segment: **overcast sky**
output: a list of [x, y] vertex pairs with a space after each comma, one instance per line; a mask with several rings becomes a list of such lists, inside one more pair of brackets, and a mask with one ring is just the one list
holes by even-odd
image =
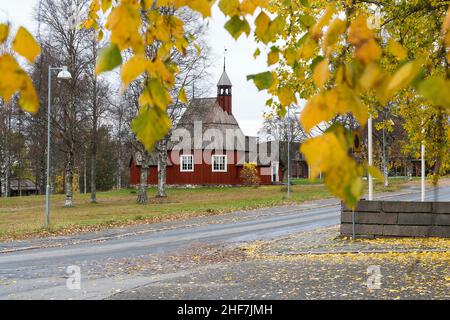
[[[267, 69], [263, 55], [255, 61], [252, 56], [257, 46], [251, 38], [242, 37], [236, 42], [223, 27], [227, 20], [216, 6], [213, 10], [213, 14], [209, 24], [209, 39], [212, 50], [214, 65], [212, 71], [210, 96], [216, 95], [216, 84], [219, 79], [222, 72], [224, 48], [228, 48], [227, 59], [227, 72], [233, 84], [233, 112], [245, 134], [250, 135], [256, 135], [258, 130], [262, 124], [262, 114], [265, 109], [265, 102], [268, 97], [266, 94], [258, 92], [254, 85], [246, 80], [247, 75], [264, 71]], [[28, 28], [32, 32], [36, 31], [36, 26], [32, 19], [33, 9], [39, 0], [0, 0], [0, 21], [8, 20], [16, 26], [22, 25]]]

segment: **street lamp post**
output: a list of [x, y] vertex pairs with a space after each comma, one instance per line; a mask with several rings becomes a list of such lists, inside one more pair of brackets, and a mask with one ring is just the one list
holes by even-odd
[[425, 200], [425, 159], [425, 147], [424, 142], [422, 142], [421, 147], [421, 201], [424, 202]]
[[62, 67], [53, 67], [49, 66], [48, 75], [48, 106], [47, 119], [48, 123], [47, 134], [47, 172], [46, 195], [46, 199], [45, 222], [45, 226], [48, 227], [50, 223], [50, 165], [51, 143], [51, 80], [53, 71], [59, 71], [57, 78], [59, 79], [68, 80], [72, 78], [72, 77], [66, 66]]
[[290, 106], [287, 106], [288, 122], [288, 136], [287, 134], [288, 142], [287, 140], [288, 148], [288, 173], [287, 192], [287, 198], [289, 199], [291, 196], [291, 187], [290, 189], [291, 181], [291, 172], [290, 174], [291, 169], [291, 165], [290, 148], [291, 133], [290, 114]]
[[[372, 137], [372, 118], [373, 117], [369, 116], [368, 123], [368, 160], [369, 166], [373, 166], [373, 155], [372, 150], [373, 146]], [[369, 200], [372, 201], [373, 199], [373, 178], [369, 171], [368, 175], [369, 191]]]
[[[290, 113], [290, 106], [287, 107], [288, 127], [287, 141], [288, 149], [288, 172], [287, 193], [287, 198], [291, 198], [291, 161], [290, 146], [294, 139], [293, 136], [293, 130], [291, 122]], [[294, 112], [295, 117], [299, 116], [300, 112]]]
[[425, 160], [425, 147], [424, 136], [425, 132], [423, 120], [422, 121], [421, 125], [422, 127], [422, 132], [421, 151], [421, 201], [424, 202], [425, 200], [425, 177], [426, 173]]
[[[423, 114], [422, 114], [421, 129], [421, 135], [422, 133], [421, 142], [421, 201], [424, 202], [425, 200], [425, 191], [426, 193], [425, 186], [425, 178], [426, 174], [425, 159], [425, 129], [424, 125]], [[424, 110], [425, 110], [425, 106], [421, 106], [422, 113]]]

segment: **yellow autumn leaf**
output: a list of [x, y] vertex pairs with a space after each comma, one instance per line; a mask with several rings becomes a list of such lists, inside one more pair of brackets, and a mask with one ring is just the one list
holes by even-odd
[[9, 25], [7, 24], [0, 24], [0, 44], [3, 44], [6, 40], [8, 38], [9, 32]]
[[360, 165], [359, 167], [353, 158], [346, 157], [332, 169], [324, 173], [324, 182], [328, 189], [336, 196], [343, 200], [344, 203], [350, 208], [355, 208], [356, 205], [361, 198], [363, 191], [363, 183], [361, 177], [362, 171]]
[[323, 14], [319, 20], [317, 22], [310, 30], [311, 38], [315, 40], [319, 39], [322, 35], [322, 30], [329, 22], [335, 11], [335, 9], [334, 5], [329, 5], [325, 10]]
[[153, 148], [155, 143], [160, 140], [166, 135], [169, 130], [171, 126], [171, 122], [167, 115], [165, 111], [161, 110], [161, 109], [148, 106], [144, 106], [140, 108], [138, 116], [132, 121], [132, 127], [133, 131], [136, 135], [137, 139], [142, 143], [149, 152], [151, 152]]
[[178, 97], [180, 101], [181, 102], [185, 104], [189, 103], [188, 102], [187, 96], [185, 90], [184, 86], [180, 91]]
[[347, 85], [343, 84], [337, 87], [332, 91], [336, 91], [337, 96], [337, 100], [334, 104], [335, 112], [344, 115], [347, 113], [352, 113], [361, 126], [364, 126], [367, 121], [368, 117], [368, 108], [365, 104], [364, 105], [358, 96]]
[[375, 87], [381, 80], [382, 82], [382, 72], [378, 66], [374, 63], [367, 65], [366, 67], [360, 79], [359, 79], [361, 86], [365, 89], [369, 89]]
[[165, 111], [169, 105], [169, 104], [173, 102], [168, 92], [161, 83], [158, 79], [152, 78], [147, 81], [146, 89], [147, 88], [150, 96], [153, 102], [152, 106], [156, 106], [160, 109]]
[[279, 52], [276, 50], [272, 50], [268, 55], [267, 63], [269, 67], [270, 66], [277, 63], [279, 60]]
[[314, 69], [313, 75], [313, 79], [314, 83], [318, 88], [322, 88], [326, 81], [328, 80], [329, 74], [328, 60], [324, 59], [319, 63], [317, 65]]
[[211, 8], [215, 1], [211, 0], [190, 0], [186, 2], [187, 7], [188, 6], [192, 9], [200, 13], [205, 17], [207, 17], [211, 16]]
[[250, 26], [247, 20], [244, 18], [241, 19], [239, 16], [235, 15], [230, 20], [229, 19], [225, 25], [225, 29], [236, 39], [238, 39], [242, 33], [244, 33], [248, 36], [250, 33]]
[[1, 73], [0, 82], [0, 95], [5, 101], [9, 101], [12, 95], [17, 91], [20, 86], [21, 78], [23, 72], [18, 64], [14, 58], [10, 55], [6, 54], [7, 55], [0, 56], [0, 75]]
[[33, 63], [38, 55], [39, 55], [41, 51], [40, 47], [32, 35], [24, 28], [20, 27], [16, 35], [12, 45], [13, 50], [19, 54], [24, 57], [31, 63]]
[[94, 14], [101, 9], [101, 4], [99, 0], [92, 0], [90, 6], [89, 14], [90, 12], [90, 14]]
[[37, 112], [39, 108], [39, 98], [37, 94], [33, 83], [27, 75], [23, 75], [22, 85], [20, 89], [20, 93], [19, 104], [22, 109], [33, 114]]
[[243, 0], [240, 6], [240, 9], [243, 14], [253, 14], [256, 9], [259, 5], [256, 0]]
[[383, 175], [379, 169], [373, 166], [367, 166], [367, 170], [368, 172], [374, 179], [383, 180], [384, 176]]
[[320, 173], [324, 173], [324, 181], [326, 185], [332, 193], [340, 197], [350, 207], [354, 207], [362, 194], [362, 182], [360, 176], [361, 170], [354, 160], [348, 156], [347, 145], [345, 139], [345, 135], [342, 128], [338, 128], [337, 130], [329, 132], [317, 137], [308, 140], [302, 144], [301, 151], [305, 156], [307, 162], [311, 169], [311, 177], [316, 178]]
[[110, 8], [112, 4], [112, 0], [102, 0], [102, 11], [105, 12]]
[[340, 36], [344, 33], [346, 28], [346, 24], [343, 20], [339, 19], [335, 19], [330, 23], [329, 28], [325, 36], [322, 49], [326, 52], [327, 52], [327, 48], [328, 48], [334, 45], [339, 40], [339, 36]]
[[402, 89], [411, 83], [418, 74], [420, 70], [421, 64], [417, 61], [412, 61], [405, 64], [401, 67], [395, 72], [386, 89], [386, 94], [389, 98], [398, 91]]
[[103, 40], [104, 36], [104, 34], [103, 30], [101, 30], [98, 32], [97, 41], [100, 42]]
[[432, 104], [432, 105], [449, 108], [450, 110], [450, 96], [447, 94], [442, 94], [445, 93], [450, 92], [450, 81], [444, 77], [440, 76], [432, 76], [422, 81], [417, 87], [418, 92]]
[[358, 15], [358, 17], [352, 21], [349, 31], [348, 39], [350, 43], [356, 46], [358, 46], [367, 41], [374, 38], [374, 35], [372, 30], [368, 27], [367, 23], [367, 19], [365, 15]]
[[122, 83], [122, 90], [126, 89], [132, 81], [142, 74], [146, 69], [148, 65], [148, 62], [143, 55], [135, 55], [127, 61], [122, 67], [121, 75]]
[[309, 140], [302, 144], [301, 151], [305, 156], [308, 163], [310, 165], [312, 178], [317, 177], [322, 172], [327, 172], [334, 167], [334, 162], [342, 161], [347, 155], [347, 151], [342, 146], [340, 142], [333, 133], [326, 133], [322, 135]]
[[317, 44], [317, 42], [310, 38], [308, 38], [302, 46], [298, 49], [297, 54], [299, 59], [309, 60], [319, 48]]
[[288, 87], [284, 86], [282, 87], [281, 87], [278, 93], [278, 97], [280, 102], [282, 106], [288, 106], [296, 102], [296, 98], [294, 92]]
[[122, 64], [122, 56], [119, 48], [116, 44], [112, 44], [108, 47], [104, 48], [99, 52], [96, 63], [96, 74], [101, 74], [99, 73], [110, 71], [114, 69]]
[[449, 5], [446, 16], [442, 25], [442, 29], [444, 33], [449, 32], [450, 32], [450, 7]]
[[240, 6], [239, 0], [220, 0], [218, 5], [221, 11], [227, 16], [233, 16], [239, 14], [239, 10]]
[[288, 48], [282, 52], [283, 55], [285, 59], [287, 64], [291, 66], [293, 66], [295, 63], [297, 59], [297, 50], [296, 50], [292, 48]]
[[268, 71], [259, 74], [249, 75], [247, 76], [247, 80], [253, 80], [256, 86], [260, 91], [262, 90], [269, 89], [276, 84], [276, 80], [275, 76], [273, 72]]
[[[300, 119], [302, 125], [306, 132], [310, 132], [313, 127], [321, 123], [321, 122], [330, 120], [335, 114], [334, 110], [327, 101], [327, 95], [329, 95], [330, 102], [333, 98], [334, 92], [327, 92], [316, 95], [307, 101], [305, 107], [302, 111]], [[338, 98], [335, 96], [336, 100]]]
[[311, 98], [307, 103], [301, 114], [300, 120], [304, 129], [308, 132], [315, 126], [320, 124], [322, 122], [331, 120], [336, 114], [344, 115], [351, 112], [362, 126], [366, 123], [368, 116], [368, 109], [354, 92], [344, 84], [342, 84], [330, 90], [319, 94]]
[[136, 55], [144, 53], [144, 43], [140, 34], [141, 24], [140, 9], [138, 3], [134, 3], [130, 1], [121, 1], [119, 6], [113, 8], [108, 17], [106, 28], [111, 31], [111, 42], [117, 45], [121, 51], [131, 47]]
[[158, 59], [147, 64], [147, 73], [148, 73], [150, 77], [154, 77], [158, 78], [161, 82], [165, 83], [170, 86], [174, 84], [175, 78], [174, 74], [175, 72], [176, 74], [177, 70], [170, 70], [163, 62]]
[[0, 97], [2, 97], [4, 101], [9, 101], [14, 94], [19, 91], [20, 95], [19, 102], [20, 107], [25, 111], [32, 113], [37, 113], [39, 106], [39, 99], [37, 95], [33, 84], [30, 78], [11, 55], [5, 54], [7, 55], [0, 56]]
[[358, 46], [355, 52], [355, 58], [359, 61], [366, 65], [371, 63], [376, 60], [380, 59], [381, 55], [382, 55], [382, 51], [380, 47], [373, 38], [361, 44], [359, 47]]
[[407, 58], [407, 52], [405, 48], [400, 44], [398, 42], [391, 38], [388, 43], [387, 49], [389, 53], [396, 57], [399, 60], [403, 60]]
[[355, 46], [355, 55], [356, 59], [366, 65], [380, 58], [382, 51], [375, 39], [375, 36], [372, 30], [368, 27], [367, 23], [367, 19], [365, 15], [359, 15], [350, 25], [348, 38], [349, 42]]
[[263, 11], [262, 10], [255, 20], [255, 33], [258, 38], [264, 43], [268, 42], [267, 38], [266, 33], [269, 27], [271, 21], [268, 15]]
[[97, 13], [100, 9], [100, 5], [99, 0], [92, 0], [90, 4], [88, 15], [87, 19], [84, 21], [82, 25], [87, 29], [98, 29], [98, 25], [97, 20], [99, 17]]
[[258, 48], [257, 48], [254, 53], [253, 56], [255, 60], [261, 53], [260, 49]]

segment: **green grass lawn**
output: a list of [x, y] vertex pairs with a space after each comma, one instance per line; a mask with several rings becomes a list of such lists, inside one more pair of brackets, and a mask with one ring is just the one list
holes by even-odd
[[[73, 208], [64, 208], [64, 195], [54, 195], [51, 199], [51, 225], [50, 232], [56, 233], [83, 230], [91, 230], [97, 227], [103, 227], [142, 222], [146, 221], [151, 222], [208, 214], [218, 214], [225, 212], [292, 203], [297, 203], [305, 201], [330, 197], [330, 193], [322, 186], [316, 185], [294, 186], [291, 199], [286, 199], [286, 192], [282, 186], [262, 186], [258, 188], [246, 187], [222, 187], [188, 189], [180, 188], [173, 188], [168, 190], [168, 197], [164, 199], [155, 198], [156, 190], [152, 188], [149, 191], [149, 204], [145, 205], [136, 204], [136, 195], [135, 190], [123, 190], [98, 193], [98, 204], [89, 203], [89, 195], [75, 194]], [[0, 198], [0, 238], [13, 238], [45, 232], [42, 228], [44, 222], [45, 196], [32, 196], [34, 197], [10, 198]]]
[[[136, 204], [136, 191], [128, 189], [117, 191], [98, 193], [98, 204], [89, 203], [89, 195], [75, 194], [73, 208], [64, 208], [64, 195], [54, 195], [51, 199], [51, 226], [49, 230], [43, 230], [45, 197], [39, 196], [16, 198], [0, 198], [0, 239], [15, 238], [47, 234], [65, 234], [136, 223], [151, 222], [184, 218], [201, 215], [210, 215], [239, 210], [244, 210], [293, 203], [300, 203], [308, 200], [323, 199], [331, 196], [324, 186], [316, 181], [303, 180], [292, 187], [292, 195], [290, 199], [286, 199], [286, 186], [262, 186], [258, 188], [246, 187], [216, 187], [187, 189], [183, 188], [169, 188], [168, 197], [163, 199], [154, 198], [157, 191], [153, 188], [149, 189], [150, 203], [146, 205]], [[398, 181], [391, 185], [388, 190], [384, 190], [379, 183], [376, 187], [377, 191], [389, 191], [396, 190], [402, 181]]]
[[[294, 185], [310, 185], [323, 184], [323, 179], [315, 178], [317, 179], [311, 179], [313, 180], [302, 178], [291, 178], [291, 183]], [[283, 182], [287, 183], [287, 179]]]

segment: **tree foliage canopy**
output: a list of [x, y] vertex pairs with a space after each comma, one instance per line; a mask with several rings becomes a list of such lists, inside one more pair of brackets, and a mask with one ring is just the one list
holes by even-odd
[[[431, 0], [338, 0], [333, 1], [283, 0], [218, 0], [218, 6], [229, 19], [224, 26], [234, 38], [253, 36], [260, 45], [253, 55], [267, 54], [268, 67], [277, 64], [277, 67], [248, 77], [259, 89], [268, 91], [273, 97], [267, 104], [275, 105], [279, 114], [284, 114], [287, 106], [307, 100], [299, 120], [307, 131], [336, 116], [351, 113], [363, 127], [370, 114], [374, 116], [389, 103], [394, 102], [404, 114], [414, 109], [432, 110], [429, 117], [434, 137], [428, 140], [438, 167], [443, 168], [443, 145], [448, 147], [449, 135], [448, 122], [450, 106], [449, 94], [450, 90], [450, 16], [449, 1]], [[169, 93], [179, 68], [169, 59], [174, 50], [184, 53], [189, 44], [195, 42], [196, 38], [185, 32], [183, 23], [174, 12], [184, 6], [208, 18], [215, 0], [92, 0], [88, 19], [84, 23], [85, 28], [99, 28], [99, 35], [110, 33], [110, 45], [98, 56], [97, 73], [105, 72], [120, 66], [124, 89], [132, 81], [143, 74], [143, 92], [139, 100], [141, 109], [132, 126], [139, 140], [149, 149], [168, 132], [170, 124], [166, 111], [172, 99]], [[342, 125], [334, 124], [319, 136], [313, 137], [303, 144], [302, 151], [311, 167], [313, 177], [323, 171], [326, 185], [350, 206], [354, 206], [362, 193], [361, 177], [367, 170], [374, 175], [380, 174], [376, 169], [357, 163], [349, 153], [352, 143], [351, 133]], [[7, 54], [0, 57], [0, 68], [12, 81], [0, 81], [0, 94], [6, 98], [18, 89], [21, 93], [21, 107], [34, 112], [37, 107], [31, 83], [11, 56]], [[20, 31], [12, 47], [31, 62], [39, 52], [27, 32]], [[123, 62], [121, 53], [130, 49], [134, 55], [127, 62]], [[2, 24], [0, 28], [0, 40], [6, 38], [8, 28]], [[106, 17], [106, 24], [101, 24], [100, 14]], [[179, 99], [187, 100], [182, 90]], [[14, 88], [5, 82], [18, 84]], [[415, 135], [424, 135], [419, 129]]]

